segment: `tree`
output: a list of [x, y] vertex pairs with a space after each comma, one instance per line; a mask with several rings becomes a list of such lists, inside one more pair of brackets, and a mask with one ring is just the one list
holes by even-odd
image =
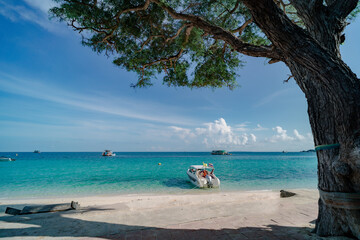
[[304, 93], [308, 103], [308, 113], [318, 157], [318, 186], [320, 190], [319, 209], [315, 232], [321, 236], [340, 235], [360, 237], [360, 88], [359, 79], [342, 60], [339, 47], [345, 40], [343, 32], [349, 18], [353, 18], [359, 10], [357, 0], [222, 0], [55, 0], [61, 4], [51, 10], [54, 17], [66, 22], [83, 36], [83, 44], [90, 47], [97, 52], [114, 56], [114, 63], [128, 70], [138, 72], [139, 79], [133, 86], [148, 86], [157, 74], [164, 73], [163, 83], [172, 86], [205, 87], [219, 87], [226, 86], [230, 88], [236, 87], [236, 70], [244, 63], [240, 60], [242, 55], [268, 58], [270, 63], [283, 62], [288, 66], [296, 82]]

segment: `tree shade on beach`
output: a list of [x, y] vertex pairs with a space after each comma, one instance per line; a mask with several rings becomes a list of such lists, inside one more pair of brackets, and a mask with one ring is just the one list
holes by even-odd
[[[353, 209], [335, 200], [341, 195], [352, 196], [360, 191], [360, 150], [360, 88], [359, 79], [341, 59], [340, 46], [345, 40], [344, 30], [347, 24], [359, 11], [358, 0], [315, 0], [311, 1], [293, 0], [260, 0], [256, 1], [246, 0], [238, 1], [234, 0], [216, 1], [140, 0], [129, 1], [115, 0], [57, 0], [61, 5], [51, 10], [54, 16], [66, 22], [75, 30], [83, 35], [83, 44], [90, 47], [96, 52], [114, 56], [114, 63], [119, 66], [138, 73], [138, 81], [132, 85], [140, 87], [152, 85], [151, 79], [162, 73], [163, 83], [172, 86], [203, 87], [227, 87], [231, 89], [236, 86], [236, 70], [242, 66], [241, 55], [268, 58], [270, 64], [283, 61], [290, 70], [293, 77], [305, 95], [308, 103], [308, 112], [318, 159], [318, 186], [320, 190], [319, 212], [315, 232], [321, 236], [340, 235], [348, 235], [360, 238], [360, 203], [355, 201]], [[353, 197], [347, 197], [343, 202], [349, 201]], [[336, 196], [329, 200], [328, 195]]]

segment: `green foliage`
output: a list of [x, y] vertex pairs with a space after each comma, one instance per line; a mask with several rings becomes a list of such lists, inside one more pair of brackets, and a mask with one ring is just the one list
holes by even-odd
[[[84, 45], [90, 47], [95, 51], [114, 57], [113, 63], [125, 69], [137, 73], [139, 77], [137, 83], [132, 86], [142, 87], [152, 85], [151, 79], [164, 72], [163, 83], [170, 86], [205, 87], [221, 87], [225, 86], [232, 89], [236, 86], [236, 70], [242, 66], [241, 56], [228, 45], [221, 41], [214, 41], [211, 36], [206, 35], [201, 29], [190, 26], [189, 22], [174, 19], [158, 5], [151, 3], [146, 10], [136, 11], [130, 11], [120, 14], [124, 10], [144, 5], [145, 0], [104, 0], [100, 1], [92, 0], [56, 0], [61, 6], [51, 9], [52, 16], [68, 23], [75, 30], [82, 34]], [[208, 21], [225, 29], [232, 30], [237, 28], [250, 18], [250, 12], [241, 4], [234, 10], [237, 0], [222, 1], [208, 0], [201, 1], [201, 4], [195, 4], [190, 0], [162, 0], [163, 4], [183, 13], [197, 15]], [[259, 29], [253, 24], [243, 33], [242, 40], [254, 44], [267, 44], [268, 42]]]
[[256, 45], [266, 45], [270, 44], [270, 41], [266, 38], [263, 35], [260, 29], [253, 23], [251, 23], [244, 31], [240, 39], [248, 43], [250, 43]]
[[[61, 6], [51, 9], [52, 16], [68, 23], [75, 30], [82, 34], [82, 43], [98, 53], [103, 53], [114, 58], [113, 62], [118, 66], [137, 73], [139, 77], [137, 82], [133, 86], [144, 87], [152, 85], [151, 79], [163, 74], [163, 83], [169, 86], [204, 87], [211, 87], [215, 88], [225, 86], [232, 89], [236, 86], [237, 70], [242, 66], [241, 55], [224, 42], [204, 32], [187, 21], [174, 19], [164, 8], [169, 7], [178, 13], [200, 17], [209, 23], [234, 33], [243, 42], [257, 46], [271, 43], [254, 23], [249, 23], [252, 15], [240, 0], [203, 0], [199, 1], [187, 0], [158, 0], [162, 3], [150, 3], [146, 9], [142, 8], [147, 0], [53, 0], [58, 2]], [[274, 0], [278, 7], [283, 10], [294, 23], [305, 28], [296, 11], [289, 0]], [[360, 4], [350, 15], [347, 19], [352, 20], [360, 11]], [[245, 29], [240, 28], [244, 23], [248, 23]]]

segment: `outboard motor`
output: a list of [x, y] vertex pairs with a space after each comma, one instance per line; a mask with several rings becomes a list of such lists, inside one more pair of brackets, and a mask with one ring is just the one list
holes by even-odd
[[206, 177], [208, 188], [211, 188], [213, 185], [213, 180], [211, 176], [209, 175], [206, 176]]

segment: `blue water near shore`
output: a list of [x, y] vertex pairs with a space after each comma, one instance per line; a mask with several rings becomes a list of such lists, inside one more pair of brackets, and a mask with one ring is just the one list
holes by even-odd
[[[147, 193], [189, 193], [199, 191], [227, 191], [308, 188], [315, 189], [317, 185], [317, 162], [315, 153], [258, 153], [236, 152], [229, 156], [213, 156], [208, 153], [117, 153], [116, 157], [102, 157], [100, 153], [89, 152], [85, 153], [43, 153], [39, 154], [31, 153], [18, 153], [18, 157], [13, 153], [0, 153], [17, 159], [13, 162], [0, 162], [0, 198], [27, 197], [78, 196]], [[204, 190], [195, 189], [188, 179], [186, 172], [189, 165], [196, 164], [213, 163], [216, 169], [215, 174], [221, 179], [221, 190], [212, 189]]]

